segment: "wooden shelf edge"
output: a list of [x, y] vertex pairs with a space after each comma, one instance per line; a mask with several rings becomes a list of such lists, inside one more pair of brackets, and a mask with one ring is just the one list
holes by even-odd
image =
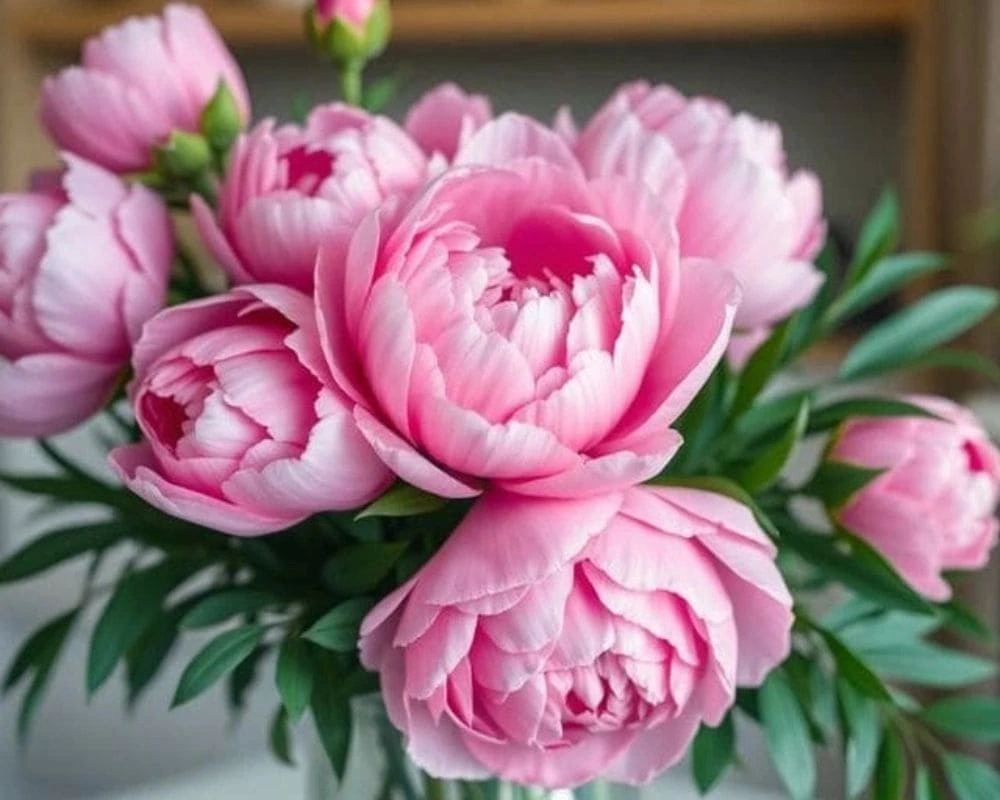
[[[601, 42], [685, 39], [742, 39], [768, 37], [806, 37], [907, 31], [916, 18], [917, 0], [532, 0], [402, 0], [394, 5], [395, 42], [404, 43], [455, 45], [515, 42]], [[8, 7], [7, 33], [32, 47], [53, 50], [73, 49], [91, 34], [130, 15], [156, 12], [164, 3], [153, 0], [122, 0], [74, 10], [68, 3], [46, 3], [39, 0], [28, 5]], [[201, 3], [232, 47], [290, 46], [302, 41], [301, 14], [294, 9], [244, 2], [237, 4], [218, 1]]]

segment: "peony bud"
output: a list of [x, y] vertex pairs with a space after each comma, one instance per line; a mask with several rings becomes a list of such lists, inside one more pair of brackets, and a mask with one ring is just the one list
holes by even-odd
[[212, 152], [208, 142], [202, 135], [176, 131], [171, 134], [168, 144], [155, 151], [155, 162], [160, 173], [170, 178], [187, 179], [193, 178], [203, 173], [212, 166]]
[[217, 90], [203, 111], [200, 123], [200, 131], [215, 152], [226, 154], [244, 128], [243, 116], [238, 102], [226, 83], [220, 81]]
[[316, 51], [340, 65], [357, 65], [380, 55], [388, 43], [391, 30], [391, 16], [388, 0], [317, 0], [315, 8], [307, 11], [306, 22], [309, 37]]

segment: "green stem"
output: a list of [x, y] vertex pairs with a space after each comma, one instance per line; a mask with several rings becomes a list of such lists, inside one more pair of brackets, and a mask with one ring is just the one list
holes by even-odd
[[424, 794], [425, 800], [446, 800], [446, 790], [444, 782], [440, 779], [425, 774], [424, 779]]
[[346, 103], [360, 107], [363, 101], [363, 62], [357, 61], [345, 64], [341, 72], [341, 87], [343, 96]]

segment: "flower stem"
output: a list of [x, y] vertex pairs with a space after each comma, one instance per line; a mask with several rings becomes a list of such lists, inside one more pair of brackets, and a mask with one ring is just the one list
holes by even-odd
[[361, 107], [363, 103], [363, 61], [353, 61], [345, 63], [341, 72], [341, 88], [345, 102], [351, 105]]

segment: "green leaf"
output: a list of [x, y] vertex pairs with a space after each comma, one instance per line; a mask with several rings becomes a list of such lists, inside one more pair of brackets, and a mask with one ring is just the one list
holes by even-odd
[[753, 354], [740, 374], [730, 416], [737, 417], [750, 407], [755, 399], [766, 386], [779, 366], [786, 351], [791, 327], [791, 319], [787, 321], [775, 329], [769, 337]]
[[840, 509], [859, 491], [884, 472], [884, 470], [866, 468], [836, 461], [824, 460], [818, 467], [811, 479], [800, 491], [819, 500], [829, 509]]
[[849, 288], [859, 283], [869, 272], [876, 263], [894, 250], [899, 239], [901, 224], [899, 203], [895, 192], [890, 188], [886, 188], [862, 225], [853, 259], [846, 276], [846, 284]]
[[445, 505], [444, 499], [428, 493], [407, 484], [399, 484], [391, 489], [363, 510], [357, 514], [355, 520], [361, 520], [372, 517], [406, 517], [419, 515], [431, 512], [439, 509]]
[[126, 652], [154, 622], [161, 612], [162, 603], [172, 591], [193, 573], [191, 564], [173, 561], [163, 561], [156, 565], [127, 575], [119, 583], [98, 620], [91, 639], [87, 668], [87, 691], [92, 695], [105, 684]]
[[845, 421], [853, 418], [876, 417], [908, 417], [937, 418], [934, 414], [919, 406], [896, 399], [876, 397], [862, 397], [841, 401], [813, 411], [808, 426], [808, 434], [824, 432], [836, 427]]
[[757, 492], [770, 486], [778, 479], [804, 435], [809, 416], [809, 399], [802, 400], [793, 422], [780, 439], [767, 448], [748, 465], [738, 470], [736, 477], [739, 483], [749, 492]]
[[891, 697], [887, 689], [879, 677], [873, 673], [871, 669], [835, 635], [828, 630], [816, 628], [824, 640], [836, 664], [838, 675], [849, 683], [858, 691], [867, 696], [880, 701], [891, 701]]
[[917, 771], [915, 781], [915, 793], [914, 800], [942, 800], [939, 794], [929, 771], [926, 767], [921, 766]]
[[371, 600], [367, 598], [355, 598], [342, 603], [317, 621], [303, 634], [304, 638], [328, 650], [336, 652], [351, 653], [357, 649], [358, 631], [361, 621], [371, 608]]
[[352, 724], [351, 710], [349, 699], [335, 689], [333, 681], [325, 680], [316, 683], [311, 703], [312, 714], [322, 745], [337, 778], [341, 780], [346, 770], [346, 765], [350, 747]]
[[226, 622], [237, 616], [257, 613], [265, 609], [283, 603], [283, 599], [273, 593], [251, 588], [234, 588], [221, 590], [208, 595], [190, 610], [180, 622], [180, 627], [185, 630], [196, 630], [215, 626]]
[[928, 252], [913, 252], [888, 256], [876, 262], [864, 277], [840, 296], [830, 307], [825, 316], [825, 321], [828, 326], [832, 327], [856, 315], [891, 294], [894, 290], [923, 275], [943, 269], [948, 262], [941, 254]]
[[288, 715], [285, 706], [280, 706], [273, 717], [269, 734], [269, 743], [271, 751], [280, 762], [290, 767], [294, 767], [295, 763], [292, 754]]
[[34, 669], [53, 659], [59, 653], [79, 611], [73, 610], [45, 624], [27, 639], [10, 663], [3, 684], [2, 693], [6, 694]]
[[720, 779], [733, 760], [735, 748], [735, 731], [731, 714], [727, 714], [720, 725], [715, 728], [702, 725], [694, 741], [692, 751], [692, 770], [697, 787], [702, 794], [707, 794]]
[[252, 653], [232, 670], [228, 677], [226, 694], [230, 712], [234, 721], [238, 720], [245, 710], [247, 696], [257, 681], [260, 665], [269, 652], [269, 648], [265, 646], [257, 646]]
[[838, 723], [837, 701], [836, 690], [831, 678], [827, 674], [823, 663], [815, 659], [809, 666], [809, 694], [811, 698], [810, 715], [815, 721], [825, 738], [830, 738], [837, 729]]
[[390, 74], [377, 79], [369, 84], [364, 90], [363, 101], [363, 107], [371, 113], [377, 113], [383, 110], [392, 100], [398, 91], [403, 80], [401, 74]]
[[925, 709], [920, 716], [924, 721], [941, 732], [965, 739], [988, 743], [1000, 743], [1000, 698], [983, 696], [954, 696], [941, 699]]
[[874, 792], [874, 800], [906, 800], [906, 782], [907, 770], [905, 750], [898, 734], [894, 731], [886, 731], [879, 754], [875, 775]]
[[912, 360], [955, 338], [976, 325], [996, 308], [998, 301], [998, 292], [980, 287], [960, 286], [939, 291], [908, 307], [873, 328], [851, 349], [842, 364], [839, 375], [843, 379], [851, 380], [877, 374], [896, 365]]
[[112, 507], [135, 506], [137, 501], [135, 497], [127, 494], [122, 490], [110, 487], [98, 482], [63, 476], [28, 476], [0, 473], [0, 482], [22, 493], [55, 498], [63, 502], [110, 506]]
[[905, 362], [899, 366], [911, 369], [921, 369], [925, 368], [936, 369], [945, 368], [973, 372], [993, 382], [1000, 382], [1000, 364], [990, 358], [979, 353], [953, 348], [941, 348]]
[[313, 665], [309, 653], [309, 646], [301, 639], [289, 638], [284, 641], [279, 651], [276, 668], [276, 686], [288, 717], [293, 722], [298, 722], [308, 707], [313, 693], [314, 681]]
[[981, 618], [965, 606], [953, 600], [941, 606], [944, 616], [945, 625], [952, 630], [968, 635], [978, 641], [992, 644], [996, 642], [996, 635]]
[[777, 539], [782, 535], [780, 531], [758, 505], [752, 496], [744, 489], [732, 481], [722, 477], [710, 476], [682, 477], [676, 476], [659, 476], [649, 483], [657, 485], [673, 486], [697, 489], [726, 496], [737, 501], [750, 509], [761, 526], [770, 536]]
[[188, 702], [203, 693], [251, 656], [263, 639], [265, 628], [259, 625], [248, 625], [221, 634], [208, 643], [192, 660], [182, 674], [171, 707], [176, 707]]
[[137, 704], [143, 693], [164, 665], [178, 638], [180, 620], [190, 607], [189, 603], [184, 603], [160, 614], [126, 653], [126, 682], [128, 690], [127, 704], [130, 709]]
[[726, 417], [727, 398], [732, 384], [728, 366], [724, 359], [717, 366], [702, 389], [696, 396], [676, 423], [675, 428], [684, 437], [684, 444], [668, 465], [665, 474], [685, 474], [695, 471], [702, 463], [713, 445]]
[[363, 594], [374, 589], [388, 577], [396, 562], [408, 547], [408, 542], [370, 542], [349, 546], [342, 549], [328, 561], [323, 570], [324, 580], [331, 589], [343, 595], [352, 595]]
[[792, 424], [804, 400], [812, 400], [812, 392], [808, 390], [800, 390], [758, 403], [746, 411], [736, 420], [735, 424], [723, 443], [723, 455], [740, 456], [747, 452], [755, 442], [771, 436], [777, 431]]
[[861, 550], [851, 546], [851, 541], [823, 535], [807, 534], [787, 529], [782, 532], [780, 548], [793, 552], [817, 568], [827, 578], [838, 582], [869, 599], [882, 604], [886, 607], [928, 615], [936, 613], [934, 607], [901, 580], [896, 573], [879, 562], [859, 556]]
[[781, 670], [775, 670], [760, 688], [758, 694], [758, 702], [768, 748], [777, 771], [793, 800], [807, 800], [813, 797], [816, 783], [816, 767], [807, 720], [785, 675]]
[[921, 642], [882, 650], [870, 650], [865, 653], [865, 659], [869, 666], [884, 676], [907, 683], [942, 688], [954, 688], [979, 683], [996, 675], [997, 667], [993, 662], [934, 644]]
[[883, 650], [894, 647], [916, 644], [941, 627], [940, 617], [920, 614], [912, 614], [893, 611], [884, 612], [872, 617], [862, 619], [843, 627], [839, 633], [840, 637], [845, 644], [862, 655], [872, 650]]
[[872, 700], [862, 695], [846, 682], [840, 681], [838, 685], [838, 693], [845, 726], [845, 766], [846, 790], [849, 798], [854, 798], [861, 794], [871, 781], [875, 768], [882, 738], [882, 728], [877, 704]]
[[994, 800], [1000, 796], [1000, 774], [988, 764], [973, 758], [956, 754], [945, 754], [942, 758], [943, 767], [948, 780], [958, 800]]
[[58, 530], [47, 534], [31, 542], [0, 565], [0, 584], [10, 583], [37, 575], [68, 560], [92, 551], [102, 551], [124, 540], [127, 536], [125, 524], [119, 521], [115, 521]]

